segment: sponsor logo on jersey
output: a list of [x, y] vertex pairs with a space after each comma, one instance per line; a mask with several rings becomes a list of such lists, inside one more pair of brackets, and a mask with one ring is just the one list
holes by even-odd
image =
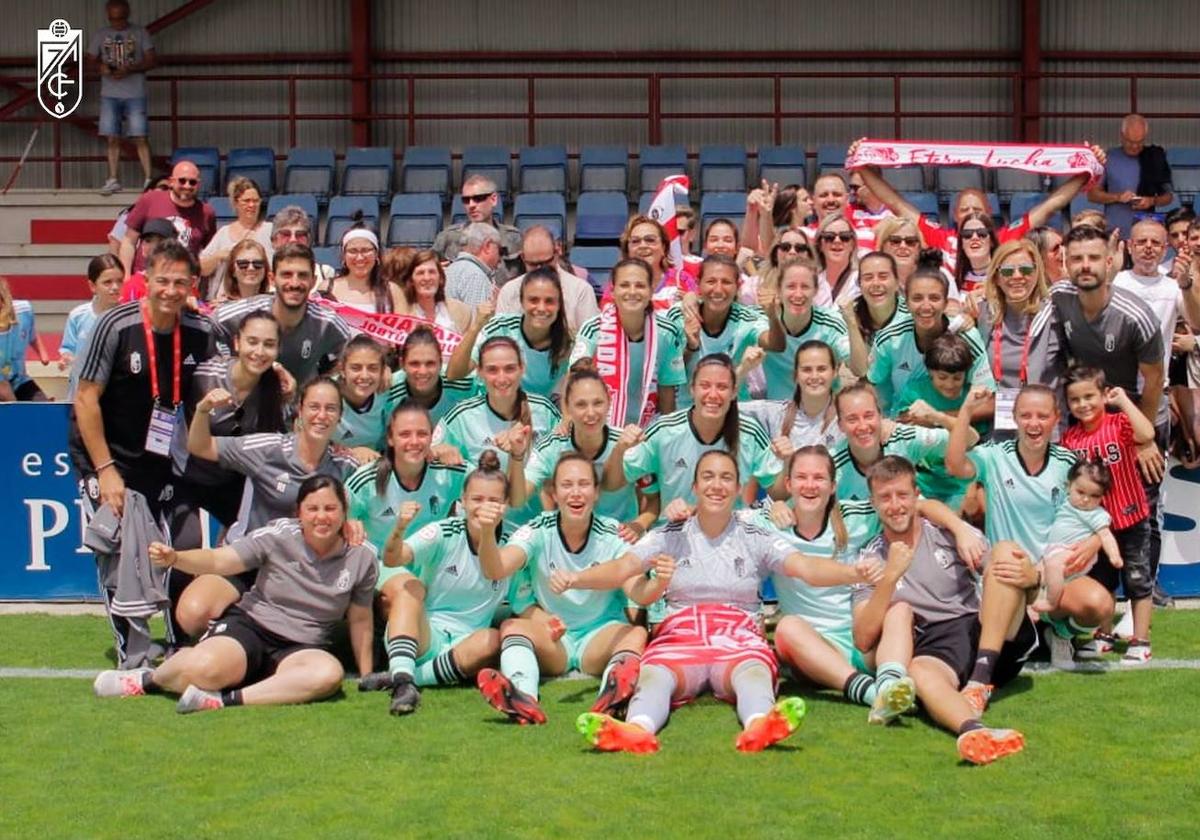
[[142, 369], [142, 357], [139, 351], [134, 351], [130, 353], [129, 362], [129, 367], [132, 374], [139, 374]]
[[187, 366], [196, 366], [197, 362], [193, 355], [190, 352], [185, 358], [182, 363], [182, 365]]
[[290, 476], [286, 472], [282, 472], [277, 476], [276, 483], [276, 490], [280, 493], [284, 493], [290, 480]]
[[687, 463], [686, 459], [682, 458], [677, 459], [675, 463], [675, 468], [686, 469], [687, 467]]
[[910, 371], [910, 367], [907, 361], [902, 361], [897, 366], [898, 370]]
[[453, 564], [446, 568], [446, 574], [458, 577], [459, 573], [457, 565]]
[[351, 578], [349, 570], [344, 568], [339, 575], [335, 584], [335, 588], [340, 592], [344, 592], [349, 590], [351, 585]]
[[1010, 489], [1015, 489], [1015, 482], [1011, 477], [1004, 479], [1004, 485]]
[[390, 506], [383, 511], [380, 515], [385, 517], [394, 516], [397, 514]]

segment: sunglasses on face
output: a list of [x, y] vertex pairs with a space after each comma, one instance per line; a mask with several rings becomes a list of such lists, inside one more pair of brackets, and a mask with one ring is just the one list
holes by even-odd
[[1018, 273], [1025, 277], [1032, 276], [1036, 270], [1034, 265], [1030, 264], [1021, 264], [1016, 266], [1003, 266], [998, 269], [999, 275], [1005, 278], [1010, 278], [1014, 276]]
[[855, 240], [855, 236], [851, 233], [847, 232], [834, 233], [830, 232], [820, 234], [821, 241], [827, 243], [831, 243], [835, 241], [840, 241], [844, 243], [849, 243]]
[[651, 245], [659, 243], [662, 240], [657, 236], [646, 236], [642, 237], [633, 237], [629, 239], [629, 245], [639, 245], [646, 244]]
[[463, 196], [463, 201], [464, 205], [469, 204], [483, 203], [493, 196], [495, 192], [489, 192], [487, 193], [483, 193]]
[[919, 237], [913, 236], [906, 236], [892, 235], [887, 238], [888, 244], [895, 246], [904, 245], [910, 247], [917, 247], [920, 243]]
[[960, 234], [961, 238], [966, 239], [986, 239], [990, 237], [986, 229], [982, 228], [973, 228], [971, 229], [963, 229]]
[[778, 251], [782, 252], [805, 253], [811, 255], [812, 252], [810, 246], [804, 243], [786, 242], [781, 242], [776, 246]]
[[194, 178], [184, 178], [180, 177], [175, 179], [178, 184], [185, 186], [195, 186], [199, 184], [199, 180]]
[[265, 264], [264, 260], [247, 260], [239, 259], [235, 261], [235, 266], [241, 270], [260, 270], [264, 268]]

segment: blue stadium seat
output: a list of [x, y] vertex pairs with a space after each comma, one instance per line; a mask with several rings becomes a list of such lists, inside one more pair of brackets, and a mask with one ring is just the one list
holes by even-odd
[[386, 241], [388, 247], [403, 245], [418, 247], [431, 247], [442, 226], [443, 211], [441, 197], [435, 193], [424, 194], [397, 194], [392, 200], [389, 216], [389, 223]]
[[542, 225], [550, 229], [556, 239], [563, 239], [566, 231], [566, 204], [562, 195], [557, 193], [522, 193], [517, 196], [514, 205], [514, 225], [523, 232], [534, 225]]
[[218, 227], [228, 224], [236, 219], [236, 214], [231, 201], [227, 196], [212, 196], [207, 202], [213, 209], [215, 214]]
[[1010, 220], [1015, 220], [1019, 218], [1046, 199], [1047, 194], [1040, 192], [1021, 191], [1013, 193], [1009, 207], [1009, 216]]
[[893, 189], [899, 192], [923, 192], [925, 188], [925, 180], [924, 171], [921, 166], [914, 165], [909, 166], [881, 168], [881, 174]]
[[490, 178], [495, 184], [502, 199], [506, 199], [510, 192], [510, 153], [507, 148], [498, 146], [468, 146], [463, 150], [462, 165], [462, 177], [464, 182], [472, 175], [480, 175]]
[[520, 150], [518, 160], [519, 186], [522, 193], [551, 193], [566, 194], [568, 186], [568, 158], [565, 146], [557, 145], [524, 147]]
[[1178, 167], [1189, 168], [1200, 168], [1200, 147], [1171, 147], [1166, 149], [1166, 154], [1168, 163], [1173, 170]]
[[[460, 193], [456, 193], [452, 196], [451, 205], [451, 220], [452, 224], [459, 224], [467, 222], [468, 218], [464, 207]], [[498, 198], [494, 213], [494, 217], [502, 221], [504, 219], [505, 209], [504, 203], [505, 197], [502, 193]]]
[[641, 192], [654, 191], [665, 177], [678, 174], [687, 174], [687, 156], [685, 146], [651, 146], [647, 145], [640, 148], [639, 157], [640, 174], [639, 179]]
[[575, 265], [585, 268], [588, 272], [590, 284], [599, 296], [609, 281], [613, 267], [621, 258], [620, 249], [616, 246], [577, 246], [572, 248], [569, 254], [570, 261]]
[[955, 194], [964, 189], [971, 188], [984, 190], [984, 172], [979, 166], [940, 166], [935, 168], [935, 189], [940, 203], [949, 206]]
[[298, 194], [310, 194], [315, 196], [319, 204], [326, 204], [333, 192], [336, 167], [334, 151], [330, 148], [297, 148], [290, 149], [284, 166], [283, 193]]
[[758, 181], [766, 180], [770, 183], [778, 184], [781, 188], [793, 184], [807, 187], [806, 170], [806, 150], [800, 146], [764, 146], [758, 148]]
[[319, 207], [317, 197], [311, 194], [298, 194], [278, 193], [270, 197], [267, 206], [266, 219], [273, 219], [276, 213], [285, 206], [294, 205], [301, 207], [314, 222], [319, 218]]
[[275, 191], [275, 161], [273, 149], [266, 147], [234, 148], [228, 153], [225, 169], [225, 185], [236, 176], [243, 176], [251, 179], [259, 186], [261, 195], [266, 198]]
[[718, 192], [703, 194], [700, 211], [701, 231], [706, 230], [710, 223], [719, 218], [730, 219], [740, 230], [746, 211], [746, 203], [747, 197], [744, 192]]
[[199, 194], [202, 199], [214, 194], [221, 183], [219, 176], [220, 172], [220, 150], [215, 147], [178, 147], [172, 154], [170, 160], [172, 167], [181, 160], [189, 160], [195, 164], [200, 172], [200, 179]]
[[[1200, 167], [1177, 167], [1172, 169], [1172, 181], [1176, 199], [1183, 204], [1190, 205], [1200, 197]], [[1164, 207], [1158, 212], [1166, 212]]]
[[445, 196], [450, 192], [452, 180], [452, 164], [451, 153], [449, 147], [433, 146], [410, 146], [405, 149], [402, 165], [401, 184], [401, 191], [405, 193], [434, 193]]
[[1010, 203], [1015, 193], [1041, 192], [1044, 188], [1043, 176], [1036, 173], [1006, 168], [996, 169], [994, 175], [996, 192], [1002, 202]]
[[1090, 201], [1087, 197], [1086, 192], [1082, 191], [1071, 200], [1069, 207], [1070, 213], [1072, 217], [1086, 209], [1096, 210], [1102, 213], [1106, 210], [1103, 205]]
[[901, 192], [902, 197], [911, 204], [929, 220], [935, 222], [939, 221], [939, 209], [937, 197], [934, 193], [925, 191], [918, 192]]
[[844, 171], [847, 148], [846, 144], [834, 144], [827, 143], [818, 145], [816, 166], [818, 174], [831, 170]]
[[328, 246], [340, 246], [341, 238], [345, 231], [353, 226], [356, 212], [361, 211], [364, 224], [378, 233], [379, 221], [379, 205], [374, 196], [343, 196], [333, 196], [330, 203], [324, 241]]
[[1004, 224], [1004, 218], [999, 198], [997, 194], [989, 191], [986, 195], [987, 203], [991, 210], [991, 214], [994, 222], [998, 227]]
[[731, 145], [707, 145], [700, 148], [699, 159], [699, 173], [700, 189], [704, 192], [745, 192], [747, 187], [746, 169], [747, 155], [744, 147]]
[[580, 195], [576, 208], [576, 229], [574, 239], [575, 243], [590, 242], [615, 242], [623, 232], [629, 217], [629, 206], [627, 198], [623, 193], [611, 192], [588, 192]]
[[580, 184], [579, 189], [580, 193], [611, 191], [625, 193], [628, 189], [628, 152], [625, 147], [611, 146], [585, 146], [581, 149], [579, 162]]
[[393, 150], [389, 147], [351, 147], [346, 150], [341, 189], [341, 196], [373, 196], [378, 203], [382, 203], [392, 191], [394, 168]]
[[332, 267], [336, 270], [340, 270], [343, 266], [341, 250], [340, 246], [321, 246], [313, 249], [316, 260], [319, 265], [328, 265]]

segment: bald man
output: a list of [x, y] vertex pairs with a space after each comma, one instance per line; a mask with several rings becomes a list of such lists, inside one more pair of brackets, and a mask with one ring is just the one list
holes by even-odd
[[1133, 224], [1138, 216], [1157, 212], [1172, 201], [1171, 173], [1164, 150], [1159, 146], [1147, 144], [1149, 127], [1145, 118], [1137, 114], [1129, 114], [1123, 118], [1120, 130], [1121, 146], [1109, 150], [1104, 179], [1088, 193], [1089, 200], [1104, 205], [1107, 223], [1110, 228], [1119, 228], [1124, 239], [1130, 238]]
[[[599, 312], [594, 289], [588, 282], [561, 267], [556, 243], [551, 232], [543, 226], [533, 226], [526, 230], [522, 240], [522, 257], [527, 270], [543, 267], [551, 267], [556, 270], [562, 287], [564, 307], [569, 327], [572, 332], [578, 331], [580, 325]], [[524, 275], [507, 282], [502, 288], [496, 302], [496, 311], [500, 314], [521, 312], [520, 288]]]
[[142, 257], [136, 247], [143, 226], [151, 219], [165, 219], [176, 228], [177, 238], [198, 260], [200, 252], [216, 233], [216, 215], [211, 205], [197, 200], [200, 174], [194, 162], [183, 160], [175, 164], [171, 174], [169, 191], [151, 190], [142, 194], [126, 218], [126, 233], [121, 243], [119, 255], [128, 276], [142, 270]]

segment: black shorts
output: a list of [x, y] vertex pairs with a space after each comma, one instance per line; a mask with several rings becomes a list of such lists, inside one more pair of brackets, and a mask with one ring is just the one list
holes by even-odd
[[237, 642], [243, 649], [247, 661], [246, 672], [240, 684], [242, 686], [254, 683], [273, 675], [280, 662], [287, 656], [300, 650], [319, 649], [318, 646], [298, 643], [280, 636], [262, 627], [236, 605], [230, 607], [205, 634], [202, 640], [215, 637], [228, 637]]
[[[946, 663], [956, 674], [960, 688], [966, 684], [974, 668], [981, 628], [977, 614], [969, 614], [955, 618], [916, 627], [913, 657], [928, 656]], [[1026, 614], [1013, 639], [1005, 642], [995, 663], [992, 680], [993, 686], [1000, 687], [1016, 677], [1029, 657], [1039, 646], [1037, 631]]]
[[1124, 565], [1120, 570], [1113, 568], [1105, 554], [1101, 552], [1088, 575], [1099, 582], [1111, 592], [1116, 592], [1119, 583], [1123, 585], [1126, 597], [1133, 599], [1150, 598], [1153, 592], [1154, 577], [1151, 565], [1150, 548], [1150, 519], [1146, 518], [1127, 528], [1113, 531]]
[[14, 390], [14, 395], [18, 401], [43, 402], [50, 401], [49, 397], [45, 394], [35, 381], [30, 379]]

